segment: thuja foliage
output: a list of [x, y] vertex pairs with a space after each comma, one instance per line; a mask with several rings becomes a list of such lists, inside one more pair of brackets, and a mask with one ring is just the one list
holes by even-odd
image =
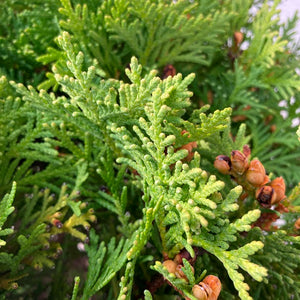
[[300, 105], [299, 46], [294, 38], [296, 15], [286, 23], [280, 23], [278, 1], [247, 0], [201, 1], [129, 0], [57, 0], [31, 1], [5, 0], [0, 3], [0, 129], [0, 294], [2, 298], [51, 299], [179, 299], [300, 299], [300, 171], [300, 130], [297, 126]]

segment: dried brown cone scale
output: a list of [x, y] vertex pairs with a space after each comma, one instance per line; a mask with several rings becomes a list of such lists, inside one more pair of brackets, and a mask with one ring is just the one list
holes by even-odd
[[190, 162], [193, 158], [194, 154], [193, 149], [197, 148], [197, 142], [194, 141], [180, 147], [180, 149], [184, 149], [188, 151], [188, 153], [187, 157], [184, 158], [184, 161]]
[[262, 206], [268, 208], [273, 204], [276, 198], [276, 193], [272, 187], [270, 186], [263, 186], [257, 190], [256, 193], [256, 198], [260, 204]]
[[244, 145], [243, 148], [243, 154], [247, 157], [249, 157], [251, 154], [251, 150], [249, 146], [248, 145]]
[[205, 277], [202, 282], [209, 285], [212, 290], [212, 293], [209, 299], [210, 300], [216, 300], [218, 297], [221, 291], [222, 286], [220, 281], [219, 278], [213, 275], [209, 275]]

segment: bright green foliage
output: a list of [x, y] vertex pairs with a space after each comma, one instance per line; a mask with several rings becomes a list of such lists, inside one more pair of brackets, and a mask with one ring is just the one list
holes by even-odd
[[145, 295], [145, 300], [152, 300], [153, 299], [150, 292], [147, 290], [146, 289], [144, 293]]
[[77, 275], [74, 279], [74, 286], [71, 300], [75, 300], [77, 297], [78, 290], [80, 281], [80, 279]]
[[[257, 281], [262, 281], [263, 277], [267, 275], [267, 271], [266, 269], [252, 263], [248, 260], [248, 256], [252, 255], [263, 247], [263, 243], [254, 241], [245, 245], [238, 249], [228, 251], [229, 243], [236, 240], [235, 234], [238, 232], [248, 232], [251, 228], [250, 224], [256, 220], [257, 220], [260, 215], [260, 211], [256, 210], [250, 211], [241, 218], [236, 220], [234, 223], [230, 223], [228, 219], [225, 218], [226, 214], [223, 212], [218, 214], [218, 210], [216, 210], [215, 222], [212, 222], [212, 228], [207, 228], [209, 232], [201, 232], [201, 235], [197, 235], [194, 239], [194, 245], [201, 247], [216, 256], [221, 261], [228, 272], [229, 277], [232, 279], [241, 299], [251, 299], [247, 291], [249, 289], [248, 285], [243, 282], [244, 278], [242, 274], [238, 273], [237, 270], [239, 267], [246, 271]], [[237, 196], [236, 192], [229, 194], [226, 200], [222, 204], [224, 210], [225, 207], [225, 211], [238, 209], [237, 205], [231, 204]], [[239, 188], [239, 193], [241, 190], [239, 186], [235, 189]]]
[[[13, 200], [15, 195], [16, 189], [16, 184], [14, 181], [10, 194], [6, 194], [0, 203], [0, 209], [1, 213], [0, 218], [0, 236], [5, 236], [10, 234], [13, 233], [13, 229], [2, 229], [5, 222], [10, 214], [14, 211], [14, 207], [12, 205]], [[0, 239], [0, 247], [5, 245], [6, 243], [5, 241]]]
[[[0, 298], [111, 299], [175, 299], [179, 295], [195, 300], [192, 290], [206, 275], [217, 275], [223, 284], [219, 299], [299, 299], [299, 230], [295, 224], [300, 216], [299, 169], [300, 129], [296, 127], [300, 104], [299, 47], [293, 40], [293, 29], [297, 21], [296, 15], [284, 25], [279, 22], [278, 1], [251, 0], [204, 0], [198, 1], [126, 0], [5, 0], [0, 6], [0, 200]], [[242, 150], [245, 143], [251, 147], [250, 160], [256, 157], [261, 161], [271, 179], [281, 175], [287, 184], [286, 197], [278, 210], [262, 208], [253, 194], [245, 195], [243, 188], [214, 168], [213, 163], [217, 155], [230, 155], [232, 150]], [[187, 280], [163, 268], [162, 260], [176, 260], [183, 253], [191, 258], [183, 257], [181, 269]], [[278, 215], [278, 224], [273, 224]]]

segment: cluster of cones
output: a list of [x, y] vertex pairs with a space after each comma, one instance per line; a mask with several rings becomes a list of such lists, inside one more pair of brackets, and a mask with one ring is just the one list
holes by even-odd
[[[194, 297], [199, 300], [217, 300], [221, 290], [221, 283], [218, 277], [211, 275], [207, 275], [202, 281], [197, 284], [193, 285], [192, 292]], [[187, 277], [182, 270], [183, 266], [183, 258], [187, 259], [187, 260], [191, 265], [193, 272], [194, 270], [193, 265], [195, 262], [197, 254], [193, 259], [190, 255], [184, 248], [180, 253], [177, 254], [173, 260], [168, 259], [163, 262], [163, 266], [167, 269], [169, 273], [173, 273], [176, 277], [188, 281]], [[186, 300], [190, 300], [191, 298], [185, 297]], [[178, 291], [180, 293], [182, 292]]]
[[285, 197], [285, 183], [282, 177], [278, 177], [271, 181], [267, 175], [264, 166], [258, 159], [254, 159], [249, 162], [251, 151], [248, 145], [245, 145], [242, 152], [238, 150], [233, 150], [230, 157], [223, 155], [217, 156], [214, 163], [216, 169], [223, 174], [229, 174], [238, 184], [242, 185], [247, 194], [255, 192], [255, 196], [261, 206], [268, 208], [281, 202]]

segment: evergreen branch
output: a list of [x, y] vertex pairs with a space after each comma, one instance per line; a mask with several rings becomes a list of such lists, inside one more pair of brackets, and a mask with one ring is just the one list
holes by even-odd
[[80, 277], [76, 276], [74, 279], [74, 286], [72, 294], [72, 296], [71, 300], [76, 300], [78, 292], [80, 280]]
[[[253, 255], [253, 261], [262, 265], [268, 268], [268, 281], [264, 283], [262, 287], [256, 295], [255, 299], [264, 298], [268, 299], [270, 291], [270, 285], [276, 286], [278, 291], [284, 298], [288, 299], [291, 297], [300, 297], [300, 284], [296, 278], [297, 276], [295, 270], [298, 270], [300, 261], [299, 260], [299, 236], [291, 236], [286, 234], [286, 232], [279, 230], [271, 235], [264, 236], [262, 232], [258, 228], [254, 228], [250, 233], [248, 239], [254, 238], [261, 240], [264, 244], [264, 250]], [[255, 290], [255, 283], [253, 287]]]
[[120, 292], [117, 299], [119, 300], [123, 300], [123, 299], [127, 300], [131, 299], [131, 295], [134, 277], [134, 272], [135, 268], [134, 267], [136, 263], [136, 259], [133, 259], [127, 263], [125, 271], [125, 276], [122, 276], [120, 284]]
[[192, 285], [187, 283], [187, 281], [181, 278], [177, 278], [174, 273], [169, 273], [169, 271], [158, 261], [156, 261], [154, 266], [151, 266], [151, 268], [158, 272], [174, 287], [183, 295], [181, 296], [187, 297], [192, 300], [197, 300], [197, 299], [192, 293]]
[[[0, 205], [0, 209], [1, 213], [0, 218], [0, 236], [3, 236], [11, 234], [13, 231], [13, 229], [2, 229], [2, 228], [8, 217], [14, 210], [15, 209], [12, 205], [16, 191], [16, 182], [13, 182], [12, 188], [10, 193], [5, 195], [3, 199], [1, 200]], [[5, 241], [0, 239], [0, 247], [5, 245], [6, 243]]]
[[[241, 219], [236, 221], [234, 225], [230, 224], [230, 230], [225, 227], [218, 235], [214, 242], [212, 242], [208, 235], [204, 235], [194, 238], [193, 243], [195, 245], [203, 248], [210, 253], [214, 255], [222, 262], [228, 273], [241, 299], [253, 299], [248, 295], [249, 286], [244, 282], [244, 276], [236, 270], [240, 267], [250, 274], [256, 281], [262, 281], [263, 277], [267, 275], [267, 269], [261, 266], [251, 263], [248, 259], [248, 257], [261, 249], [265, 245], [261, 242], [257, 241], [253, 241], [236, 250], [225, 251], [224, 247], [228, 248], [227, 240], [232, 240], [229, 235], [233, 235], [236, 231], [248, 231], [252, 228], [247, 224], [250, 224], [258, 218], [260, 214], [259, 210], [250, 212]], [[241, 227], [241, 223], [245, 224]], [[223, 237], [223, 241], [219, 240]], [[215, 246], [219, 244], [219, 248]]]
[[[131, 246], [132, 241], [128, 240], [121, 240], [117, 247], [115, 244], [115, 240], [113, 237], [110, 241], [106, 248], [104, 242], [99, 245], [98, 246], [99, 238], [95, 233], [94, 230], [91, 230], [90, 235], [91, 246], [86, 245], [85, 247], [88, 254], [90, 264], [89, 265], [88, 273], [83, 292], [82, 299], [87, 299], [93, 295], [106, 285], [124, 265], [126, 261], [126, 254]], [[108, 259], [104, 261], [104, 257], [108, 256]]]
[[18, 253], [14, 258], [13, 263], [11, 270], [12, 270], [12, 274], [16, 274], [19, 269], [21, 262], [24, 258], [29, 257], [43, 246], [42, 244], [38, 242], [41, 235], [45, 232], [46, 228], [46, 224], [38, 224], [32, 231], [29, 237], [25, 237], [24, 235], [19, 235], [18, 238], [18, 242], [20, 246]]

